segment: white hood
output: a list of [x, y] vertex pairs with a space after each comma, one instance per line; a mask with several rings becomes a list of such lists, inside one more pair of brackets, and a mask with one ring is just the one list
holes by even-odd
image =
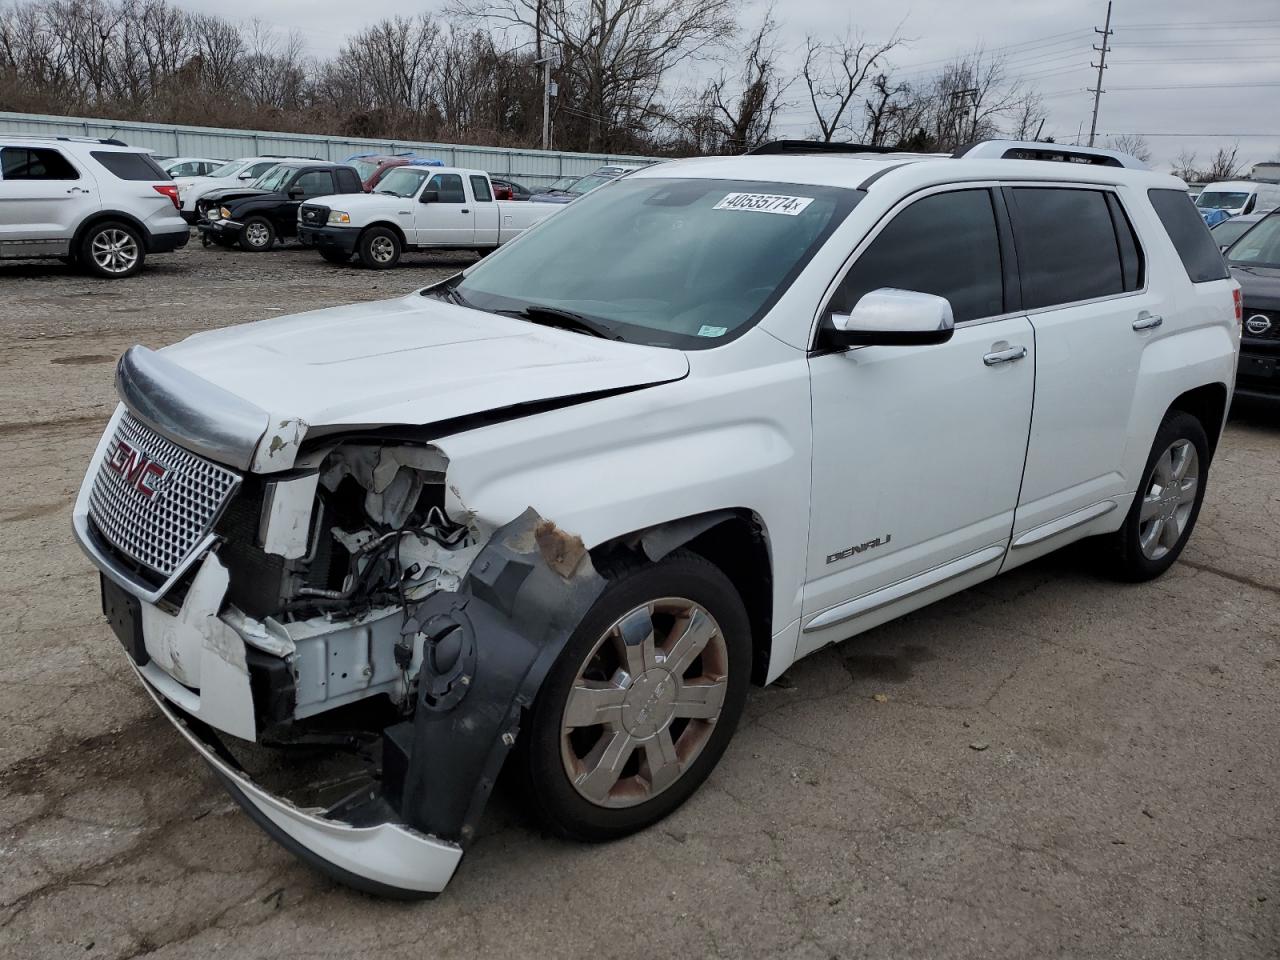
[[162, 351], [165, 359], [278, 418], [298, 419], [311, 426], [424, 425], [513, 406], [607, 390], [648, 385], [680, 379], [688, 373], [688, 360], [679, 350], [620, 343], [457, 306], [415, 293], [401, 299], [336, 307], [197, 334]]

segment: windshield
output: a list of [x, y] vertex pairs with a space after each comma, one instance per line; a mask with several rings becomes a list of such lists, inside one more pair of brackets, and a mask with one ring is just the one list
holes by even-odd
[[1251, 265], [1280, 267], [1280, 215], [1272, 213], [1256, 224], [1229, 249], [1226, 255], [1230, 264], [1245, 266]]
[[246, 165], [246, 161], [241, 161], [237, 160], [226, 163], [218, 167], [209, 173], [208, 176], [216, 178], [222, 177], [225, 178], [233, 177], [242, 167]]
[[1224, 221], [1210, 229], [1216, 244], [1222, 247], [1229, 245], [1235, 241], [1257, 222], [1253, 220], [1242, 220], [1237, 218]]
[[368, 180], [377, 170], [380, 164], [371, 160], [364, 159], [351, 161], [350, 165], [355, 167], [362, 182]]
[[466, 305], [490, 311], [519, 311], [540, 307], [575, 313], [629, 342], [698, 349], [714, 346], [747, 330], [779, 298], [834, 229], [864, 195], [856, 190], [770, 182], [646, 178], [626, 179], [578, 201], [538, 225], [535, 237], [502, 249], [475, 267], [448, 291]]
[[1222, 209], [1235, 209], [1243, 207], [1247, 201], [1250, 194], [1243, 192], [1219, 192], [1205, 190], [1196, 199], [1196, 205], [1201, 208]]
[[252, 185], [255, 188], [270, 191], [279, 190], [294, 171], [292, 167], [281, 165], [275, 165], [262, 174]]
[[415, 196], [423, 182], [431, 177], [432, 173], [431, 169], [416, 169], [409, 167], [399, 167], [392, 170], [381, 179], [373, 192], [379, 194], [388, 194], [404, 198]]
[[565, 188], [567, 192], [579, 195], [585, 194], [603, 185], [612, 181], [615, 177], [592, 174], [584, 177], [576, 181]]

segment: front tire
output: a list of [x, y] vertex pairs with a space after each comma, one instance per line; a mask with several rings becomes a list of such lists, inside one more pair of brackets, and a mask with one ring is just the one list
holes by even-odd
[[270, 249], [276, 239], [275, 230], [270, 221], [260, 216], [254, 216], [246, 219], [239, 234], [238, 242], [242, 249], [249, 252], [262, 252]]
[[1133, 503], [1122, 527], [1110, 537], [1111, 569], [1116, 578], [1131, 582], [1142, 582], [1160, 576], [1175, 562], [1187, 543], [1198, 517], [1206, 488], [1210, 458], [1207, 436], [1200, 421], [1189, 413], [1175, 410], [1166, 415], [1158, 431]]
[[145, 246], [139, 232], [127, 223], [116, 221], [109, 221], [93, 225], [85, 234], [79, 246], [77, 260], [93, 275], [109, 279], [121, 279], [135, 275], [141, 270], [145, 260]]
[[728, 745], [745, 704], [751, 666], [750, 625], [741, 597], [719, 568], [693, 553], [680, 551], [655, 564], [634, 565], [615, 575], [574, 633], [544, 682], [530, 713], [515, 759], [519, 777], [539, 819], [555, 835], [587, 842], [609, 841], [647, 827], [677, 809], [707, 778]]
[[372, 227], [361, 235], [358, 245], [358, 256], [364, 266], [371, 269], [389, 269], [397, 265], [402, 253], [402, 245], [398, 236], [393, 230], [385, 227]]

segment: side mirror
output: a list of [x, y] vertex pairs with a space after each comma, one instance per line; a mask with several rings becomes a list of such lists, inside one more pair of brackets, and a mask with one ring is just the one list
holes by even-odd
[[838, 346], [883, 345], [927, 345], [944, 343], [950, 339], [954, 330], [953, 312], [949, 301], [945, 298], [930, 294], [892, 288], [881, 288], [865, 294], [848, 314], [834, 312], [830, 314], [833, 329], [826, 333], [830, 342]]
[[434, 203], [439, 202], [439, 191], [433, 188], [423, 190], [419, 197], [419, 202], [424, 204], [429, 203]]
[[290, 199], [305, 199], [305, 192], [302, 187], [295, 186], [289, 189], [288, 194]]
[[256, 179], [251, 172], [246, 172], [238, 175], [238, 180], [251, 180]]

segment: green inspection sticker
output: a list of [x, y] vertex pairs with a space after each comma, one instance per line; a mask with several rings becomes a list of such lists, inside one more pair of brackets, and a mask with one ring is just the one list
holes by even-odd
[[727, 331], [727, 327], [703, 325], [697, 332], [697, 336], [704, 337], [719, 337], [724, 335]]

